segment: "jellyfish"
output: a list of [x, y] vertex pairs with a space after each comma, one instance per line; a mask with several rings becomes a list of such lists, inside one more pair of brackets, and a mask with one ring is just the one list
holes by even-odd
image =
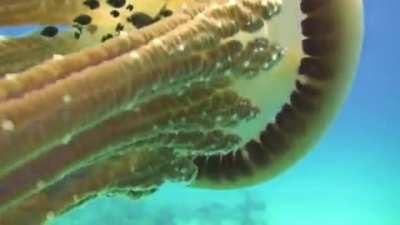
[[135, 199], [153, 193], [166, 181], [183, 182], [194, 188], [227, 189], [255, 185], [272, 179], [296, 163], [310, 151], [335, 118], [349, 91], [360, 53], [363, 30], [362, 0], [121, 0], [30, 0], [1, 0], [0, 5], [0, 26], [39, 25], [43, 27], [40, 31], [18, 38], [3, 37], [0, 42], [0, 225], [42, 224], [93, 198], [103, 195], [124, 194]]

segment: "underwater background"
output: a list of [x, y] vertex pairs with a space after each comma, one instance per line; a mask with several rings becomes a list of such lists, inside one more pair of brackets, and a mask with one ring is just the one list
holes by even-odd
[[[254, 187], [228, 191], [213, 191], [189, 188], [182, 184], [167, 184], [154, 194], [139, 200], [132, 200], [123, 196], [98, 198], [51, 222], [51, 225], [172, 225], [306, 225], [314, 224], [335, 225], [400, 225], [400, 44], [399, 12], [400, 0], [365, 0], [365, 37], [360, 66], [350, 95], [337, 119], [314, 150], [299, 163], [272, 181]], [[19, 35], [37, 28], [20, 28], [0, 29], [0, 35]]]

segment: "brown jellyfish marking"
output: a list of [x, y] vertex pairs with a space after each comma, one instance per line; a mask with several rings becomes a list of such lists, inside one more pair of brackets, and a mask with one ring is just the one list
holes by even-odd
[[126, 4], [126, 0], [107, 0], [107, 3], [113, 7], [116, 8], [121, 8]]
[[[96, 5], [93, 5], [92, 1], [68, 1], [64, 0], [59, 2], [58, 0], [56, 4], [52, 1], [33, 0], [28, 3], [22, 0], [18, 0], [14, 1], [2, 1], [0, 4], [0, 12], [2, 16], [0, 18], [0, 26], [9, 25], [37, 24], [44, 25], [51, 25], [70, 24], [74, 18], [79, 12], [83, 13], [91, 10], [91, 8], [86, 5], [88, 4], [96, 8]], [[86, 2], [90, 3], [84, 4]]]
[[120, 14], [117, 10], [113, 10], [109, 13], [114, 17], [115, 17], [115, 18], [119, 16]]
[[58, 32], [58, 28], [53, 26], [48, 26], [46, 27], [42, 30], [40, 34], [43, 36], [48, 37], [55, 37], [53, 36], [57, 35]]
[[141, 12], [138, 12], [133, 14], [126, 20], [129, 22], [134, 26], [139, 29], [143, 27], [147, 26], [154, 23], [154, 19], [150, 16], [146, 14]]
[[131, 4], [129, 4], [126, 8], [127, 10], [132, 11], [134, 8], [135, 7]]
[[89, 25], [91, 23], [92, 19], [89, 15], [82, 14], [84, 15], [79, 15], [78, 17], [74, 18], [74, 20], [73, 21], [78, 24], [83, 25]]
[[[104, 1], [101, 5], [99, 0], [74, 1], [64, 0], [58, 1], [56, 5], [52, 0], [33, 0], [28, 2], [18, 0], [13, 2], [6, 2], [0, 3], [0, 11], [1, 15], [0, 22], [0, 26], [5, 26], [31, 24], [48, 26], [67, 25], [74, 27], [76, 32], [71, 35], [77, 39], [81, 39], [83, 35], [88, 35], [92, 34], [88, 25], [93, 24], [101, 29], [96, 30], [96, 35], [98, 39], [95, 43], [101, 43], [101, 37], [109, 34], [116, 36], [114, 29], [117, 24], [122, 22], [125, 25], [130, 24], [125, 20], [133, 13], [140, 12], [150, 16], [154, 17], [165, 4], [166, 0], [141, 0], [135, 1], [131, 0], [127, 1]], [[138, 10], [132, 13], [133, 5], [137, 6]], [[53, 37], [53, 35], [46, 35], [50, 32], [43, 33], [48, 37]], [[127, 31], [136, 29], [133, 25]], [[62, 8], [62, 13], [59, 12]]]
[[[232, 188], [257, 184], [272, 178], [286, 169], [305, 155], [312, 147], [335, 116], [347, 93], [358, 61], [362, 36], [362, 2], [357, 0], [329, 0], [325, 1], [315, 0], [301, 0], [299, 8], [305, 15], [304, 21], [294, 20], [301, 24], [302, 40], [296, 40], [301, 44], [304, 55], [300, 60], [292, 91], [288, 100], [276, 114], [273, 121], [266, 124], [264, 129], [260, 132], [258, 137], [253, 138], [235, 152], [224, 155], [202, 156], [195, 158], [195, 163], [199, 168], [198, 176], [193, 185], [208, 188]], [[285, 1], [282, 4], [299, 4], [293, 2]], [[277, 19], [285, 19], [283, 14], [282, 18]]]
[[100, 6], [100, 4], [98, 0], [86, 0], [82, 3], [87, 6], [91, 9], [93, 10], [99, 8]]

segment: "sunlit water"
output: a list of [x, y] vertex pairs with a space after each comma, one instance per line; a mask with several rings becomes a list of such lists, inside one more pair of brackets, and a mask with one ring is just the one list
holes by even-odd
[[[50, 225], [157, 225], [304, 225], [316, 224], [333, 225], [400, 225], [400, 119], [399, 115], [400, 105], [400, 48], [398, 44], [400, 39], [400, 31], [398, 27], [400, 2], [396, 0], [365, 0], [366, 32], [361, 64], [350, 96], [341, 114], [320, 143], [305, 159], [271, 182], [256, 187], [232, 191], [209, 191], [189, 188], [179, 184], [169, 184], [164, 186], [156, 193], [138, 201], [122, 196], [96, 199], [53, 221]], [[0, 30], [0, 35], [23, 35], [29, 28], [12, 28]]]

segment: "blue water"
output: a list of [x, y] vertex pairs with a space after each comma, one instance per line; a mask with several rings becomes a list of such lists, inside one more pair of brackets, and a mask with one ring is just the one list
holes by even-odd
[[350, 96], [338, 118], [317, 147], [302, 161], [288, 171], [272, 181], [256, 187], [232, 191], [208, 191], [188, 188], [179, 184], [168, 184], [152, 195], [137, 202], [124, 197], [118, 197], [97, 199], [53, 222], [52, 225], [87, 225], [91, 224], [108, 225], [154, 225], [158, 224], [173, 225], [177, 224], [194, 225], [300, 225], [322, 224], [327, 225], [400, 225], [400, 67], [400, 34], [399, 17], [400, 0], [365, 0], [365, 13], [366, 31], [360, 67]]

